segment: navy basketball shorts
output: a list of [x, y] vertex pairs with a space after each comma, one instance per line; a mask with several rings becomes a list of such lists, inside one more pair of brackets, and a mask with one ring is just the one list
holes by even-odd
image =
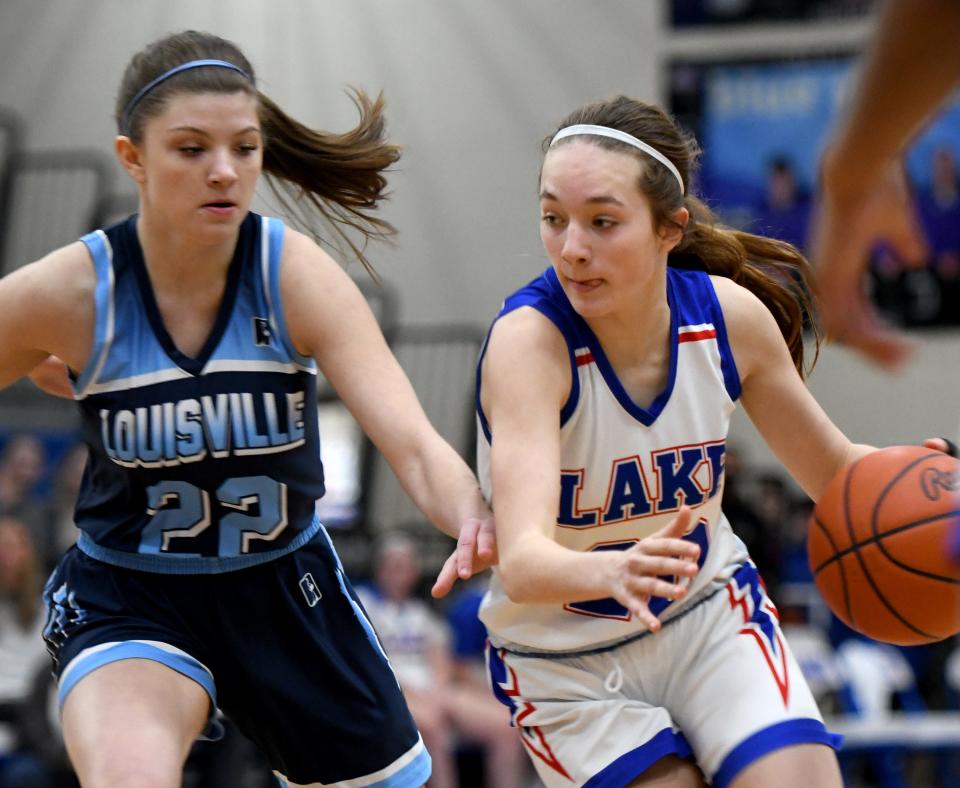
[[55, 663], [61, 704], [78, 680], [104, 664], [131, 657], [156, 660], [197, 681], [209, 693], [212, 710], [218, 708], [265, 753], [273, 768], [294, 782], [397, 788], [424, 784], [430, 774], [430, 760], [387, 659], [324, 530], [307, 545], [270, 563], [215, 575], [149, 573], [120, 568], [93, 559], [74, 547], [64, 556], [43, 591], [49, 614], [44, 636]]
[[666, 623], [660, 632], [594, 652], [554, 656], [521, 654], [488, 646], [488, 662], [494, 694], [508, 706], [542, 782], [550, 788], [584, 785], [601, 788], [626, 785], [666, 755], [695, 759], [715, 788], [725, 788], [751, 763], [780, 748], [811, 743], [837, 748], [841, 738], [829, 732], [779, 626], [775, 607], [767, 596], [753, 563], [743, 564], [724, 587]]

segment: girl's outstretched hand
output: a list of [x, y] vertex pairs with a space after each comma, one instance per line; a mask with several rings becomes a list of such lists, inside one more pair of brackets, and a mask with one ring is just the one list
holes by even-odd
[[649, 611], [649, 600], [654, 596], [675, 600], [684, 597], [689, 580], [698, 572], [699, 545], [682, 538], [689, 530], [693, 517], [691, 508], [683, 506], [668, 525], [642, 540], [626, 551], [608, 553], [616, 561], [613, 581], [614, 591], [611, 595], [624, 606], [654, 633], [661, 628], [661, 621]]
[[495, 526], [492, 517], [486, 518], [469, 518], [463, 523], [458, 536], [457, 545], [442, 567], [431, 591], [433, 597], [440, 598], [448, 594], [458, 579], [466, 580], [474, 575], [495, 565], [498, 561]]

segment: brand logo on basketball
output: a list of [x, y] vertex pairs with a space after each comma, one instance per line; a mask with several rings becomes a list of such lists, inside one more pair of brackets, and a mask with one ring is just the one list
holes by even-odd
[[947, 472], [934, 468], [927, 468], [922, 471], [920, 479], [922, 492], [927, 499], [933, 501], [939, 500], [942, 491], [953, 493], [960, 490], [960, 477], [957, 472]]

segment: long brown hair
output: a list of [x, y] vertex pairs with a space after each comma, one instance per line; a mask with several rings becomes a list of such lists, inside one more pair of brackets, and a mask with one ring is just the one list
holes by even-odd
[[[722, 226], [710, 208], [689, 191], [701, 151], [696, 140], [680, 128], [673, 118], [657, 107], [623, 95], [585, 105], [565, 118], [556, 130], [578, 124], [600, 125], [623, 131], [647, 143], [668, 158], [676, 166], [684, 185], [684, 194], [673, 174], [665, 167], [629, 144], [601, 136], [578, 137], [600, 147], [631, 154], [641, 162], [641, 172], [638, 187], [649, 200], [657, 226], [675, 224], [672, 215], [684, 206], [691, 214], [681, 240], [668, 256], [668, 265], [684, 269], [694, 269], [729, 278], [754, 293], [772, 313], [785, 340], [795, 365], [801, 375], [805, 375], [803, 329], [808, 323], [813, 331], [815, 353], [809, 368], [816, 362], [821, 338], [814, 315], [810, 265], [801, 252], [789, 243]], [[550, 147], [552, 135], [544, 140], [544, 152]], [[565, 144], [569, 137], [556, 144]]]
[[[257, 99], [264, 139], [263, 168], [274, 194], [294, 221], [322, 242], [310, 215], [314, 210], [376, 279], [376, 275], [364, 253], [367, 241], [392, 237], [396, 228], [373, 212], [386, 194], [385, 171], [399, 159], [400, 147], [386, 142], [382, 95], [372, 100], [358, 88], [350, 93], [361, 117], [355, 128], [343, 134], [311, 129], [286, 114], [277, 104], [256, 88], [254, 68], [235, 44], [208, 33], [189, 30], [157, 40], [132, 57], [125, 71], [116, 100], [115, 115], [119, 132], [139, 144], [146, 120], [160, 113], [168, 99], [177, 92], [247, 93]], [[145, 86], [179, 65], [202, 59], [224, 60], [244, 72], [216, 66], [192, 68], [168, 77], [130, 104]], [[359, 245], [351, 238], [351, 231], [359, 232], [363, 238]]]

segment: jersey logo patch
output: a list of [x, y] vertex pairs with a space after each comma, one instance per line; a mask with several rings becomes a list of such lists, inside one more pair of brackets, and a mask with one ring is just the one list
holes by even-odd
[[300, 578], [299, 585], [309, 607], [314, 607], [322, 599], [322, 595], [311, 573], [307, 572]]
[[272, 334], [270, 325], [267, 319], [259, 317], [252, 317], [255, 346], [269, 346], [271, 343]]

